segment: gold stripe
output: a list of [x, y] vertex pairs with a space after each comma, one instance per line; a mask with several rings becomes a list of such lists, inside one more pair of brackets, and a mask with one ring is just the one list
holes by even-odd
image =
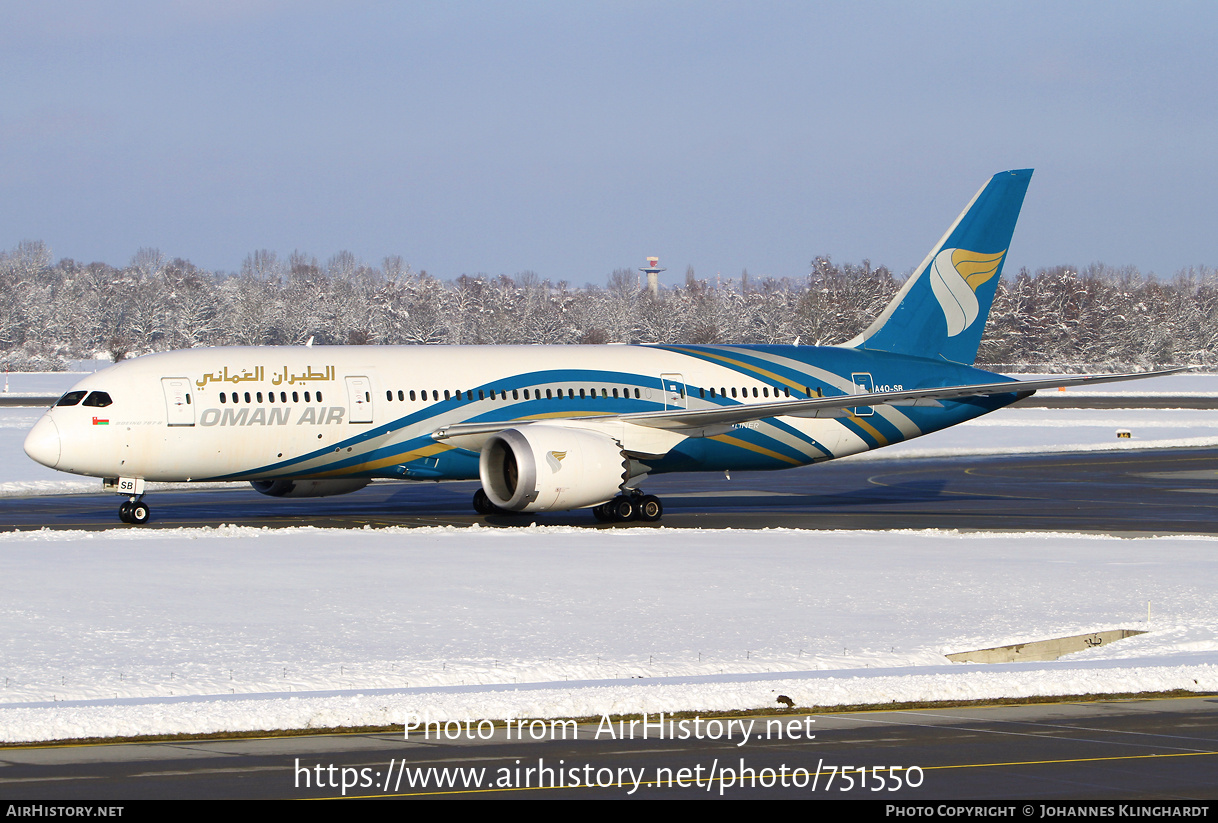
[[374, 470], [390, 466], [403, 464], [412, 460], [437, 454], [455, 448], [444, 444], [436, 443], [404, 453], [352, 466], [321, 473], [307, 475], [311, 477], [318, 477], [339, 476]]
[[889, 440], [873, 426], [851, 411], [848, 414], [848, 419], [857, 425], [877, 440], [879, 446], [884, 446], [889, 444]]
[[721, 435], [708, 438], [730, 445], [735, 446], [749, 450], [784, 461], [796, 466], [806, 465], [802, 462], [766, 448], [746, 442], [737, 438], [730, 437], [726, 435]]
[[[732, 358], [697, 350], [678, 347], [672, 347], [676, 350], [699, 356], [711, 357], [769, 377], [793, 388], [800, 392], [806, 392], [807, 386], [798, 385], [775, 373]], [[850, 420], [858, 425], [876, 439], [880, 447], [888, 445], [890, 441], [873, 426], [867, 423], [851, 411], [848, 415]], [[773, 415], [778, 418], [782, 415]]]
[[806, 393], [807, 386], [797, 384], [775, 373], [732, 358], [703, 351], [678, 347], [673, 347], [674, 350], [689, 353], [696, 356], [712, 358], [741, 367], [748, 370], [767, 377], [786, 385], [802, 393]]
[[[548, 419], [575, 418], [581, 418], [593, 416], [602, 416], [615, 414], [614, 413], [603, 410], [555, 412], [544, 413], [519, 417], [512, 420], [517, 421]], [[510, 423], [505, 423], [506, 428]]]
[[985, 763], [950, 764], [920, 767], [923, 771], [955, 769], [988, 768], [1032, 765], [1048, 765], [1097, 762], [1108, 762], [1134, 760], [1159, 759], [1177, 757], [1216, 756], [1218, 752], [1202, 751], [1200, 752], [1186, 752], [1158, 753], [1139, 755], [1120, 755], [1038, 760]]

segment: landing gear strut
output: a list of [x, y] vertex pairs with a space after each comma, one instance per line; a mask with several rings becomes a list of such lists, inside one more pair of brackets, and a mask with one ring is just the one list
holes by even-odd
[[653, 495], [638, 495], [620, 495], [612, 500], [593, 508], [593, 515], [602, 522], [624, 522], [632, 520], [640, 520], [646, 522], [654, 522], [661, 519], [663, 512], [663, 507], [661, 501]]

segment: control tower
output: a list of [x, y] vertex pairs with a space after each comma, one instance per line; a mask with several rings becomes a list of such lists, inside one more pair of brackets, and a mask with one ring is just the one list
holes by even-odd
[[658, 257], [647, 257], [647, 267], [639, 268], [640, 271], [647, 274], [648, 282], [648, 289], [653, 297], [658, 297], [658, 275], [667, 269], [658, 267]]

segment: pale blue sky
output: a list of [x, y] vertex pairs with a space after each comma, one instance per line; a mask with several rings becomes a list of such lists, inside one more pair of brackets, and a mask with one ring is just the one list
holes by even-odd
[[1036, 168], [1007, 268], [1101, 261], [1170, 275], [1185, 265], [1218, 265], [1216, 209], [1218, 122], [1218, 3], [1067, 3], [365, 2], [162, 2], [147, 3], [7, 2], [0, 7], [0, 249], [40, 238], [59, 256], [124, 265], [141, 245], [215, 269], [237, 270], [250, 250], [305, 251], [323, 260], [343, 248], [372, 263], [391, 253], [440, 277], [531, 270], [550, 280], [603, 283], [609, 271], [657, 255], [678, 281], [689, 263], [700, 276], [804, 276], [814, 255], [912, 268], [989, 175], [1008, 168]]

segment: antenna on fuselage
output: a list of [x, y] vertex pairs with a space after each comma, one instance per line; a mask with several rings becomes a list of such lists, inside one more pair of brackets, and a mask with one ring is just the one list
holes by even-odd
[[304, 347], [312, 347], [314, 339], [314, 336], [311, 335], [308, 339], [304, 345], [306, 346]]

